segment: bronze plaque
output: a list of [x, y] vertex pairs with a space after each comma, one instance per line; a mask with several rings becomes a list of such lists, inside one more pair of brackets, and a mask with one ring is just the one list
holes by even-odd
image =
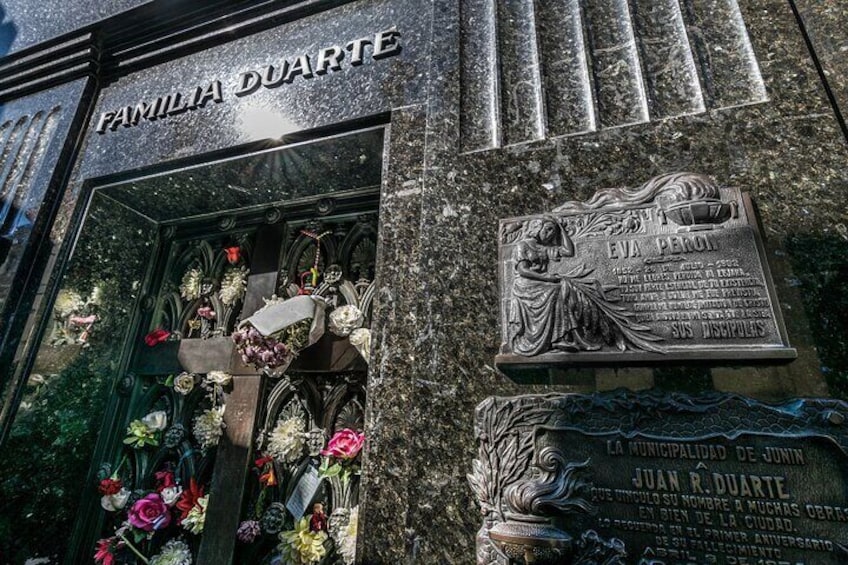
[[540, 438], [540, 442], [559, 446], [577, 460], [590, 460], [592, 487], [590, 500], [598, 509], [598, 517], [585, 523], [603, 536], [622, 539], [635, 554], [667, 563], [706, 564], [845, 564], [848, 554], [842, 544], [848, 542], [848, 495], [845, 490], [848, 458], [833, 443], [823, 438], [792, 438], [775, 435], [743, 435], [732, 441], [719, 437], [682, 440], [646, 438], [638, 435], [630, 438], [617, 434], [591, 436], [575, 431], [553, 431]]
[[[602, 395], [555, 395], [489, 399], [478, 407], [477, 426], [480, 449], [470, 480], [487, 517], [487, 536], [478, 537], [480, 554], [494, 555], [504, 533], [521, 532], [520, 525], [535, 520], [558, 542], [566, 535], [572, 537], [573, 555], [558, 555], [553, 562], [578, 563], [588, 555], [605, 555], [608, 563], [642, 565], [832, 565], [848, 563], [848, 434], [845, 421], [848, 405], [836, 400], [800, 400], [774, 406], [733, 395], [717, 394], [699, 397], [621, 391]], [[539, 537], [519, 543], [540, 545]]]
[[739, 189], [718, 187], [708, 176], [680, 173], [657, 177], [638, 189], [609, 189], [598, 192], [589, 202], [570, 202], [545, 215], [502, 220], [500, 227], [500, 259], [502, 346], [496, 361], [501, 368], [529, 365], [632, 362], [637, 361], [793, 359], [797, 353], [788, 345], [752, 204]]

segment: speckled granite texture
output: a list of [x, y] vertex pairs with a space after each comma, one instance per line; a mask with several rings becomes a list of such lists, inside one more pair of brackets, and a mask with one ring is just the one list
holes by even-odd
[[43, 2], [4, 2], [0, 10], [0, 54], [4, 55], [15, 52], [69, 33], [103, 19], [149, 2], [149, 0], [114, 0], [107, 2], [95, 0], [47, 0]]
[[[848, 146], [792, 9], [784, 0], [692, 0], [690, 13], [675, 13], [674, 3], [658, 2], [656, 12], [645, 11], [646, 2], [586, 1], [592, 21], [619, 23], [629, 6], [636, 6], [636, 32], [623, 26], [589, 38], [587, 46], [570, 44], [571, 59], [551, 65], [555, 34], [584, 25], [568, 15], [578, 2], [555, 0], [565, 12], [533, 11], [530, 0], [435, 0], [412, 4], [406, 0], [363, 0], [119, 79], [103, 91], [93, 116], [150, 97], [220, 78], [230, 87], [240, 72], [274, 63], [279, 58], [397, 26], [403, 35], [403, 55], [236, 99], [188, 113], [88, 137], [53, 234], [56, 243], [67, 237], [77, 200], [90, 180], [197, 161], [294, 132], [321, 127], [350, 130], [350, 120], [388, 121], [382, 184], [377, 306], [374, 325], [374, 360], [369, 378], [360, 547], [363, 563], [471, 564], [480, 517], [465, 478], [474, 453], [473, 408], [486, 397], [545, 391], [588, 392], [625, 386], [637, 390], [658, 386], [693, 393], [712, 389], [736, 392], [767, 400], [799, 396], [848, 396], [848, 314], [848, 219], [843, 202], [848, 183]], [[499, 218], [536, 214], [610, 186], [633, 186], [672, 170], [704, 173], [751, 193], [761, 211], [769, 258], [792, 346], [799, 350], [798, 360], [779, 366], [560, 369], [542, 374], [546, 384], [529, 386], [512, 383], [492, 366], [499, 343], [497, 228]], [[845, 38], [843, 10], [817, 10], [807, 1], [816, 28], [833, 84], [848, 84], [845, 68], [836, 55]], [[601, 49], [617, 36], [631, 41], [626, 62], [582, 59], [580, 53]], [[250, 115], [278, 120], [268, 132], [244, 124]], [[558, 82], [557, 69], [584, 68], [584, 81], [570, 74], [569, 84]], [[608, 78], [613, 70], [629, 80], [605, 82], [597, 93], [590, 74]], [[654, 52], [653, 36], [673, 36], [669, 53]], [[513, 26], [493, 25], [491, 15], [514, 19]], [[674, 59], [673, 76], [664, 75], [663, 57]], [[516, 17], [537, 18], [536, 34]], [[634, 78], [646, 71], [648, 83]]]
[[848, 57], [848, 34], [844, 33], [848, 25], [848, 6], [841, 2], [824, 2], [813, 0], [795, 0], [794, 4], [797, 9], [800, 20], [813, 48], [815, 54], [843, 117], [848, 113]]
[[[835, 372], [846, 378], [845, 345], [833, 344], [825, 370], [820, 356], [821, 324], [833, 323], [833, 317], [820, 317], [825, 286], [832, 285], [848, 260], [845, 227], [848, 217], [840, 202], [848, 185], [844, 165], [848, 150], [792, 11], [783, 1], [757, 0], [738, 3], [769, 101], [581, 135], [462, 155], [459, 140], [460, 75], [470, 73], [448, 59], [433, 59], [427, 153], [422, 213], [421, 260], [427, 306], [415, 354], [420, 361], [414, 404], [421, 416], [409, 455], [415, 475], [410, 483], [408, 533], [413, 542], [409, 553], [421, 563], [471, 563], [478, 517], [464, 480], [473, 451], [472, 408], [486, 396], [532, 392], [538, 388], [514, 386], [491, 367], [498, 344], [497, 257], [496, 229], [499, 218], [542, 212], [568, 200], [584, 199], [601, 187], [634, 185], [661, 173], [684, 170], [703, 172], [750, 192], [759, 206], [768, 241], [769, 257], [793, 345], [799, 349], [799, 358], [787, 366], [638, 369], [560, 372], [549, 381], [556, 390], [600, 389], [626, 385], [638, 390], [656, 384], [695, 393], [708, 389], [735, 391], [764, 399], [837, 394]], [[458, 45], [462, 18], [458, 9], [441, 2], [436, 16], [434, 44]], [[805, 242], [828, 242], [828, 263], [820, 262], [825, 247], [789, 244], [803, 234]]]

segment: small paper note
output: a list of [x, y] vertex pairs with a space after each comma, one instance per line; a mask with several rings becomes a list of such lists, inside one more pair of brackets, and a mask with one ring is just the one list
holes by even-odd
[[286, 507], [292, 515], [296, 522], [304, 516], [307, 506], [312, 500], [320, 487], [321, 481], [316, 467], [310, 464], [298, 481], [292, 493], [286, 503]]

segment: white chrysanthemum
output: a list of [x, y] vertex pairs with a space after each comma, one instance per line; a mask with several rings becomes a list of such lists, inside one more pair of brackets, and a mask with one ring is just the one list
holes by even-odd
[[220, 406], [205, 411], [194, 419], [194, 435], [203, 450], [217, 445], [220, 438], [223, 433], [224, 424], [223, 417], [225, 406]]
[[332, 311], [329, 316], [329, 328], [332, 333], [340, 337], [347, 337], [355, 329], [361, 327], [364, 321], [364, 314], [359, 308], [353, 305], [343, 305]]
[[246, 292], [248, 269], [244, 266], [236, 268], [229, 268], [225, 273], [221, 282], [221, 289], [219, 295], [222, 302], [227, 305], [231, 305], [243, 297]]
[[54, 306], [54, 311], [62, 317], [66, 317], [82, 309], [85, 303], [79, 294], [73, 291], [63, 289], [58, 294]]
[[356, 557], [356, 548], [358, 528], [358, 506], [351, 509], [347, 525], [340, 536], [339, 553], [344, 561], [345, 565], [353, 565]]
[[182, 298], [186, 300], [195, 300], [201, 296], [201, 285], [203, 276], [201, 271], [196, 268], [192, 268], [185, 273], [183, 277], [179, 288]]
[[193, 561], [189, 546], [181, 540], [170, 540], [165, 544], [160, 553], [150, 559], [150, 565], [192, 565]]
[[273, 431], [269, 434], [268, 443], [266, 450], [271, 456], [280, 461], [287, 463], [293, 463], [301, 456], [305, 443], [306, 438], [305, 427], [303, 420], [297, 417], [292, 417], [285, 420], [279, 420]]

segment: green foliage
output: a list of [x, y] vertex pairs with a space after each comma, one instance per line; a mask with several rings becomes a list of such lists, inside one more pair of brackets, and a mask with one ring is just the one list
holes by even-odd
[[342, 472], [342, 468], [341, 464], [337, 463], [330, 465], [330, 458], [323, 458], [322, 463], [318, 471], [320, 478], [329, 478], [338, 475]]
[[61, 367], [43, 371], [43, 380], [31, 380], [0, 458], [0, 562], [18, 564], [37, 556], [59, 559], [64, 557], [84, 492], [95, 493], [96, 484], [86, 480], [102, 422], [109, 390], [118, 370], [131, 311], [136, 301], [138, 285], [149, 258], [154, 233], [138, 217], [95, 201], [89, 214], [84, 231], [64, 280], [64, 288], [86, 298], [96, 288], [100, 289], [99, 305], [90, 305], [88, 312], [98, 316], [86, 346], [70, 344], [57, 348], [49, 345], [49, 335], [42, 340], [41, 353], [63, 359]]
[[129, 445], [135, 448], [142, 448], [146, 445], [155, 446], [159, 445], [158, 435], [155, 431], [151, 430], [140, 420], [135, 420], [131, 422], [127, 431], [128, 435], [123, 441], [124, 444]]
[[85, 352], [60, 374], [50, 377], [27, 397], [28, 406], [20, 410], [0, 463], [0, 553], [18, 564], [33, 556], [61, 556], [68, 539], [83, 489], [92, 486], [84, 484], [102, 418], [103, 400], [109, 379], [102, 374], [92, 372], [89, 366], [90, 357]]

